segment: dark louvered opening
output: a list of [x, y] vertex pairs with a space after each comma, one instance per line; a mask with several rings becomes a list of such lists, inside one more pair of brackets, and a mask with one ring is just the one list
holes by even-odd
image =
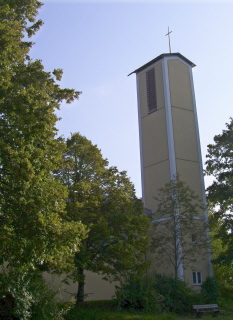
[[146, 76], [147, 92], [148, 114], [149, 113], [150, 113], [157, 110], [156, 92], [156, 91], [155, 73], [154, 68], [146, 72]]

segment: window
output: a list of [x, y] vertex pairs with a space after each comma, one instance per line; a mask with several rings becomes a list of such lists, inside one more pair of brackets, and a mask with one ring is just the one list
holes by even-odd
[[197, 242], [196, 239], [196, 235], [194, 234], [192, 234], [192, 243], [196, 243]]
[[202, 283], [202, 275], [200, 271], [193, 271], [192, 273], [193, 281], [193, 285], [201, 285]]
[[148, 113], [150, 113], [157, 110], [157, 106], [156, 91], [155, 73], [155, 72], [154, 68], [146, 72], [146, 77], [147, 95], [147, 99]]

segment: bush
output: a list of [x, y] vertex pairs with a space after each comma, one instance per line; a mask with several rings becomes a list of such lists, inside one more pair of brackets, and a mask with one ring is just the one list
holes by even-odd
[[192, 307], [195, 297], [195, 295], [191, 288], [189, 288], [185, 282], [171, 277], [155, 275], [154, 280], [154, 284], [156, 288], [158, 293], [164, 297], [164, 311], [170, 311], [181, 314], [188, 313], [192, 311]]
[[210, 303], [219, 303], [221, 300], [220, 288], [216, 278], [212, 277], [207, 277], [205, 281], [203, 283], [201, 287], [201, 296], [203, 303], [207, 304]]
[[233, 301], [233, 290], [230, 286], [230, 288], [225, 286], [223, 287], [220, 286], [220, 291], [221, 297], [227, 298], [231, 298]]
[[144, 278], [130, 280], [120, 286], [122, 287], [117, 287], [116, 294], [117, 302], [119, 308], [124, 309], [129, 309], [158, 312], [162, 312], [162, 304], [163, 298], [157, 291], [153, 285], [151, 278], [143, 277]]
[[63, 316], [64, 312], [59, 306], [56, 297], [57, 291], [50, 287], [40, 275], [31, 275], [17, 272], [15, 269], [10, 271], [5, 271], [1, 274], [0, 281], [0, 297], [2, 302], [7, 297], [9, 297], [13, 300], [11, 312], [12, 319], [17, 318], [21, 320], [63, 320]]
[[192, 312], [192, 306], [197, 298], [195, 293], [189, 288], [185, 282], [170, 277], [164, 276], [160, 276], [156, 275], [148, 277], [143, 277], [140, 279], [132, 280], [125, 283], [116, 291], [116, 295], [119, 307], [125, 309], [131, 309], [160, 312], [162, 311], [169, 312], [174, 312], [180, 314]]

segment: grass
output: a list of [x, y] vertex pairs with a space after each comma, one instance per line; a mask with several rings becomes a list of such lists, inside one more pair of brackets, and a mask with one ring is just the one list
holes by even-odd
[[[67, 320], [191, 320], [196, 318], [195, 313], [188, 315], [183, 316], [171, 313], [158, 314], [141, 312], [127, 311], [118, 310], [114, 301], [94, 301], [90, 302], [86, 302], [80, 305], [81, 306], [76, 306], [69, 310], [68, 315], [64, 318]], [[221, 312], [218, 320], [233, 320], [233, 303], [232, 299], [224, 299], [221, 307], [220, 308]], [[202, 319], [213, 319], [212, 314], [205, 314]]]

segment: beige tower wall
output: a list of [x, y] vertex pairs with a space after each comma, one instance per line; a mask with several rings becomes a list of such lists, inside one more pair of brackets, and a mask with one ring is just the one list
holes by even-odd
[[170, 94], [171, 102], [172, 106], [177, 107], [184, 109], [193, 111], [193, 103], [191, 86], [190, 81], [190, 68], [185, 64], [179, 60], [177, 59], [173, 59], [168, 61], [169, 82], [170, 88]]
[[[102, 279], [102, 276], [95, 273], [89, 271], [85, 271], [86, 280], [85, 281], [85, 287], [84, 287], [86, 298], [85, 296], [85, 301], [104, 300], [112, 300], [115, 295], [115, 286], [119, 286], [119, 282], [113, 282], [111, 283]], [[58, 288], [62, 288], [59, 294], [59, 298], [63, 301], [68, 301], [75, 300], [75, 295], [78, 289], [78, 282], [73, 283], [70, 279], [69, 284], [62, 284], [62, 280], [65, 280], [65, 275], [61, 276], [56, 275], [52, 275], [45, 272], [43, 276], [53, 287]]]
[[[146, 72], [147, 70], [139, 75], [140, 118], [141, 130], [141, 154], [143, 158], [144, 183], [145, 207], [150, 208], [150, 210], [155, 211], [156, 205], [154, 198], [158, 189], [162, 187], [166, 182], [170, 180], [170, 173], [168, 155], [167, 135], [166, 126], [166, 119], [163, 83], [163, 76], [162, 63], [160, 62], [154, 66], [155, 71], [157, 103], [157, 111], [148, 115], [147, 106], [146, 81]], [[154, 179], [151, 177], [157, 177]]]
[[172, 114], [173, 129], [175, 150], [176, 170], [180, 175], [181, 180], [185, 181], [196, 194], [203, 200], [203, 192], [201, 182], [201, 176], [198, 151], [198, 145], [196, 128], [193, 102], [190, 78], [190, 68], [179, 60], [176, 59], [168, 61], [169, 82]]
[[[185, 58], [181, 59], [179, 54], [170, 55], [168, 54], [163, 57], [159, 57], [137, 70], [138, 98], [140, 138], [143, 198], [145, 207], [153, 212], [156, 210], [156, 202], [154, 198], [159, 188], [163, 187], [165, 183], [169, 182], [174, 175], [179, 173], [181, 180], [187, 183], [203, 202], [205, 203], [203, 178], [198, 131], [198, 127], [196, 115], [194, 92], [192, 81], [192, 70], [193, 64]], [[193, 266], [184, 265], [183, 272], [185, 281], [191, 285], [192, 283], [192, 271], [201, 271], [204, 279], [211, 274], [209, 262], [209, 253], [206, 248], [206, 254], [197, 254], [196, 261]], [[157, 106], [157, 110], [148, 115], [147, 100], [146, 72], [154, 67], [155, 73]], [[173, 267], [162, 264], [158, 256], [153, 256], [153, 263], [152, 268], [155, 268], [158, 273], [172, 274], [174, 271]], [[200, 215], [203, 219], [205, 215], [203, 210]]]

